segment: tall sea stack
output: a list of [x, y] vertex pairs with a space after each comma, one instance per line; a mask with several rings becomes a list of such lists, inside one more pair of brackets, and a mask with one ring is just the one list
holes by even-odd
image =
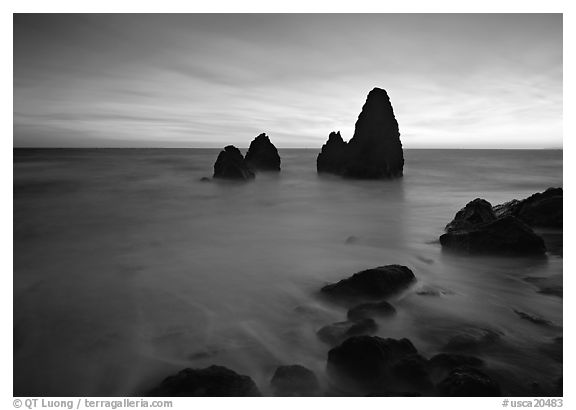
[[331, 133], [328, 141], [322, 148], [317, 160], [317, 171], [337, 174], [346, 177], [364, 179], [375, 179], [401, 177], [403, 173], [404, 160], [398, 125], [388, 95], [384, 89], [374, 88], [369, 94], [356, 123], [354, 135], [347, 144], [342, 139], [339, 133]]
[[252, 170], [275, 171], [280, 171], [281, 160], [277, 148], [273, 145], [268, 136], [264, 132], [255, 138], [251, 143], [245, 158], [248, 165]]

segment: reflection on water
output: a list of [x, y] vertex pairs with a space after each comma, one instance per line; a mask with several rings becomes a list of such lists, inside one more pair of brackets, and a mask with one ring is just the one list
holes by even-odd
[[[314, 334], [321, 326], [346, 319], [345, 308], [322, 301], [316, 293], [321, 286], [366, 268], [396, 263], [411, 267], [418, 279], [417, 285], [392, 301], [399, 313], [393, 318], [379, 319], [379, 336], [409, 338], [427, 357], [442, 350], [452, 337], [463, 334], [483, 340], [477, 354], [499, 373], [506, 393], [533, 395], [533, 382], [545, 388], [562, 374], [561, 361], [551, 356], [548, 348], [562, 332], [562, 300], [560, 295], [540, 292], [538, 282], [552, 277], [561, 289], [562, 262], [561, 236], [551, 231], [555, 250], [542, 259], [473, 257], [443, 253], [437, 241], [445, 223], [469, 200], [480, 196], [495, 204], [562, 184], [562, 151], [480, 151], [406, 150], [405, 178], [394, 181], [351, 181], [316, 174], [314, 150], [281, 150], [283, 172], [279, 174], [259, 174], [252, 183], [201, 182], [199, 178], [210, 175], [218, 150], [16, 150], [14, 160], [14, 395], [137, 395], [166, 376], [182, 368], [221, 364], [252, 377], [265, 394], [270, 394], [268, 383], [277, 365], [299, 363], [315, 370], [324, 382], [327, 348]], [[521, 318], [514, 310], [550, 321], [548, 327]]]

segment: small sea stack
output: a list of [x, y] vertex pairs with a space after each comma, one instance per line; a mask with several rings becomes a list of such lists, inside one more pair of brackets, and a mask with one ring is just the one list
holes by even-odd
[[256, 171], [280, 171], [281, 158], [280, 157], [277, 149], [266, 134], [262, 133], [255, 138], [250, 144], [248, 151], [245, 158], [246, 162], [251, 170]]
[[354, 135], [347, 144], [338, 133], [332, 132], [317, 159], [317, 172], [322, 173], [331, 173], [351, 178], [366, 179], [376, 179], [393, 178], [402, 176], [404, 163], [403, 153], [398, 126], [388, 94], [384, 89], [374, 88], [369, 94], [356, 123]]
[[214, 178], [237, 180], [246, 180], [253, 179], [255, 176], [252, 170], [248, 166], [240, 150], [234, 146], [230, 145], [225, 147], [223, 151], [220, 152], [214, 165]]

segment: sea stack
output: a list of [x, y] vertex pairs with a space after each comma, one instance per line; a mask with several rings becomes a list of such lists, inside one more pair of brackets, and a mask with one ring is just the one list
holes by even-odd
[[387, 92], [379, 88], [374, 88], [369, 94], [356, 123], [354, 135], [348, 143], [344, 142], [339, 133], [331, 133], [328, 141], [322, 148], [317, 160], [317, 169], [319, 173], [324, 172], [332, 173], [346, 177], [364, 179], [374, 179], [393, 178], [402, 176], [404, 162], [402, 146], [397, 122]]
[[245, 158], [248, 165], [252, 170], [273, 171], [280, 171], [281, 160], [277, 148], [273, 145], [268, 136], [264, 132], [255, 138], [251, 143]]
[[253, 179], [255, 175], [249, 168], [240, 150], [234, 146], [230, 145], [225, 147], [223, 151], [220, 152], [214, 166], [214, 178], [240, 180], [246, 180]]

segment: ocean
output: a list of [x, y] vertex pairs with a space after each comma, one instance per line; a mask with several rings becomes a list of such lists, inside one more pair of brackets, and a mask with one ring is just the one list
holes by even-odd
[[[378, 337], [409, 338], [423, 356], [430, 357], [441, 351], [450, 337], [463, 332], [478, 333], [486, 329], [499, 336], [475, 352], [509, 396], [549, 395], [562, 372], [562, 357], [555, 346], [562, 334], [562, 295], [539, 292], [538, 280], [562, 286], [562, 232], [542, 231], [549, 249], [546, 258], [469, 256], [442, 251], [438, 241], [444, 227], [467, 202], [478, 197], [497, 204], [562, 185], [562, 150], [405, 150], [404, 178], [388, 181], [360, 181], [316, 174], [316, 150], [280, 149], [283, 170], [279, 173], [259, 173], [253, 182], [200, 181], [212, 175], [217, 149], [14, 149], [14, 396], [139, 396], [179, 369], [222, 365], [253, 378], [263, 394], [270, 395], [269, 381], [278, 365], [299, 363], [315, 371], [324, 387], [330, 383], [325, 374], [328, 347], [315, 334], [324, 325], [345, 320], [347, 309], [322, 299], [318, 289], [361, 270], [388, 264], [403, 264], [413, 270], [418, 283], [390, 301], [397, 308], [396, 316], [378, 320]], [[519, 311], [542, 321], [526, 320]]]

